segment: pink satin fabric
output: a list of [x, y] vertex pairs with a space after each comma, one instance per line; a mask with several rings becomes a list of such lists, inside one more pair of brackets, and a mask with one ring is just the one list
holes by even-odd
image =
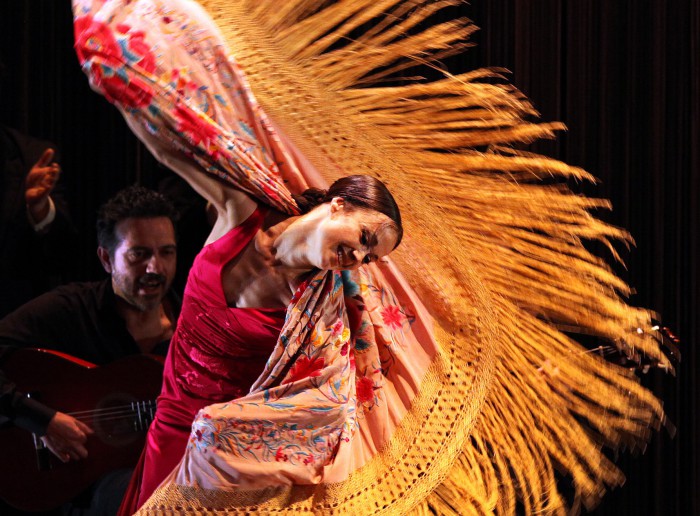
[[120, 514], [131, 514], [146, 501], [151, 494], [180, 461], [185, 451], [195, 414], [202, 408], [212, 403], [243, 397], [259, 376], [278, 339], [284, 321], [285, 309], [234, 308], [227, 306], [222, 287], [221, 275], [223, 267], [237, 256], [245, 248], [262, 224], [266, 210], [258, 209], [243, 223], [218, 240], [203, 248], [195, 260], [189, 275], [180, 316], [165, 364], [162, 392], [159, 397], [156, 415], [148, 433], [146, 447], [121, 508]]

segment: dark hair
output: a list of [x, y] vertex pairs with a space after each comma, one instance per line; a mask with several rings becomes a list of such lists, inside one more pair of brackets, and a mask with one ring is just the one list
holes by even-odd
[[147, 218], [166, 217], [170, 219], [174, 226], [178, 216], [177, 212], [172, 203], [162, 194], [138, 185], [132, 185], [122, 190], [100, 207], [96, 224], [98, 245], [108, 250], [112, 255], [118, 244], [115, 228], [120, 222], [129, 218]]
[[397, 232], [396, 248], [400, 243], [403, 233], [400, 211], [396, 202], [384, 183], [374, 177], [366, 175], [351, 175], [339, 179], [332, 184], [328, 190], [313, 188], [308, 189], [301, 194], [293, 196], [302, 213], [307, 213], [317, 206], [330, 201], [335, 197], [340, 197], [352, 206], [377, 211], [387, 216], [394, 222]]

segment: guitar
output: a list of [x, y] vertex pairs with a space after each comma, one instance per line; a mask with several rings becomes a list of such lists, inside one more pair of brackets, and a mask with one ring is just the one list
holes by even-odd
[[0, 498], [11, 505], [26, 511], [41, 511], [57, 507], [75, 497], [108, 472], [116, 469], [133, 467], [137, 462], [144, 444], [146, 432], [155, 412], [155, 398], [160, 391], [162, 378], [162, 362], [155, 357], [144, 355], [130, 356], [100, 367], [64, 354], [47, 350], [19, 349], [9, 355], [0, 366], [21, 391], [49, 406], [83, 421], [96, 432], [87, 439], [88, 459], [63, 463], [44, 447], [40, 438], [22, 429], [10, 426], [0, 428]]

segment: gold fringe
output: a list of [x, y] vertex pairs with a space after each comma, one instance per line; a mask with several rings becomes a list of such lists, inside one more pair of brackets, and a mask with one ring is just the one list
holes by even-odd
[[[366, 500], [365, 513], [402, 514], [411, 508], [417, 514], [512, 514], [519, 502], [527, 513], [563, 514], [596, 505], [606, 487], [622, 484], [623, 476], [601, 452], [600, 446], [639, 445], [663, 418], [662, 406], [627, 370], [606, 363], [559, 331], [556, 326], [576, 326], [633, 354], [645, 354], [670, 369], [653, 336], [636, 328], [650, 328], [650, 313], [627, 305], [621, 297], [630, 291], [604, 262], [583, 247], [582, 241], [600, 241], [612, 251], [614, 242], [633, 243], [627, 232], [596, 220], [590, 210], [610, 207], [606, 201], [571, 194], [562, 179], [593, 180], [587, 172], [553, 159], [519, 150], [511, 145], [551, 137], [564, 125], [528, 121], [537, 114], [521, 93], [499, 79], [500, 70], [479, 70], [428, 82], [419, 80], [404, 86], [379, 86], [388, 75], [420, 63], [437, 66], [435, 60], [464, 49], [474, 28], [466, 19], [429, 25], [432, 14], [458, 2], [417, 0], [286, 0], [206, 0], [201, 2], [215, 19], [263, 108], [330, 182], [347, 173], [368, 173], [385, 181], [395, 195], [405, 218], [405, 240], [394, 259], [446, 333], [440, 340], [446, 374], [440, 377], [441, 418], [430, 418], [426, 407], [412, 411], [417, 433], [410, 446], [419, 449], [429, 465], [406, 461], [406, 446], [390, 454], [396, 484], [368, 484], [374, 465], [360, 469], [347, 484], [309, 493], [302, 503], [288, 501], [287, 509], [340, 513]], [[563, 476], [572, 480], [575, 497], [570, 506], [557, 489], [557, 479]], [[453, 387], [460, 375], [470, 380], [468, 392]], [[455, 414], [453, 396], [469, 396], [457, 402], [463, 413]], [[419, 465], [431, 472], [415, 477]], [[245, 511], [266, 511], [248, 506]]]

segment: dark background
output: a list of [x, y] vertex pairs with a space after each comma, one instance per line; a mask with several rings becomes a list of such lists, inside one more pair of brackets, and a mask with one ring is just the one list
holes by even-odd
[[[619, 271], [637, 292], [630, 302], [660, 312], [666, 325], [681, 337], [683, 358], [675, 378], [652, 371], [642, 380], [664, 399], [669, 418], [679, 428], [673, 440], [665, 430], [654, 436], [644, 455], [621, 455], [617, 460], [628, 476], [627, 484], [607, 496], [594, 514], [677, 515], [700, 515], [698, 450], [696, 439], [698, 424], [698, 355], [694, 346], [698, 339], [698, 203], [700, 195], [700, 3], [694, 0], [642, 2], [631, 0], [483, 0], [457, 8], [483, 29], [473, 38], [477, 46], [448, 64], [455, 70], [486, 66], [505, 67], [512, 71], [512, 82], [531, 98], [545, 120], [565, 121], [569, 130], [554, 141], [538, 142], [533, 149], [589, 170], [601, 180], [597, 186], [575, 186], [584, 193], [612, 199], [615, 210], [600, 216], [631, 231], [638, 245], [631, 253], [623, 252], [628, 267]], [[61, 150], [65, 184], [82, 243], [75, 251], [75, 269], [68, 274], [75, 279], [91, 279], [101, 274], [95, 255], [93, 223], [97, 206], [122, 187], [137, 181], [152, 187], [164, 174], [128, 130], [117, 111], [90, 89], [73, 53], [70, 3], [51, 0], [13, 0], [0, 6], [0, 53], [8, 69], [0, 96], [0, 121], [27, 133], [56, 142]]]

